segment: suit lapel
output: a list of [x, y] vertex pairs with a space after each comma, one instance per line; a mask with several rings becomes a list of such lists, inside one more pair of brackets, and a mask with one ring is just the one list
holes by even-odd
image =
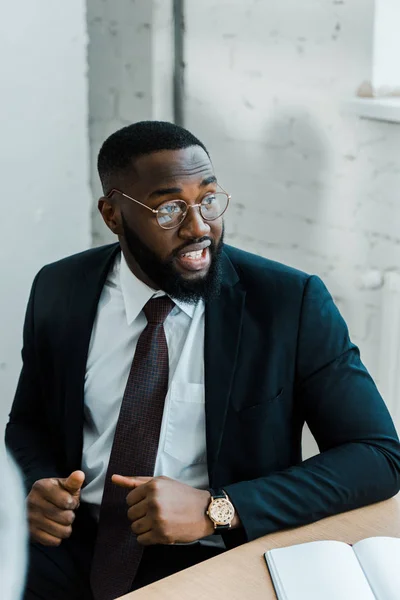
[[245, 296], [245, 291], [241, 289], [238, 276], [227, 255], [223, 253], [222, 257], [223, 269], [223, 283], [220, 297], [206, 304], [205, 319], [205, 400], [208, 469], [210, 482], [212, 482], [214, 469], [220, 447], [236, 364], [241, 333], [243, 311]]
[[64, 359], [65, 365], [63, 371], [65, 375], [64, 387], [65, 391], [65, 427], [67, 462], [72, 468], [78, 468], [81, 461], [83, 441], [84, 401], [84, 389], [86, 365], [92, 329], [101, 292], [116, 255], [120, 249], [119, 244], [114, 244], [103, 249], [103, 253], [90, 256], [80, 272], [75, 274], [70, 294], [69, 312], [66, 316], [66, 347]]

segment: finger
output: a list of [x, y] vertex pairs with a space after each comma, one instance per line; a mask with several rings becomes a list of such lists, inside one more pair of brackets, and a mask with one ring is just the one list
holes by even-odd
[[136, 487], [135, 478], [133, 477], [129, 477], [116, 474], [115, 474], [111, 476], [112, 483], [113, 483], [120, 487], [129, 489], [133, 489]]
[[133, 522], [138, 520], [141, 519], [146, 516], [147, 512], [147, 503], [144, 499], [136, 504], [130, 507], [127, 513], [129, 519]]
[[85, 475], [82, 471], [78, 470], [71, 473], [69, 477], [65, 479], [60, 479], [58, 480], [61, 487], [67, 491], [74, 496], [79, 495], [80, 491], [85, 479]]
[[38, 502], [38, 496], [48, 501], [58, 508], [58, 509], [73, 510], [79, 505], [79, 498], [72, 495], [61, 487], [59, 483], [59, 480], [54, 478], [35, 483], [34, 488], [28, 497], [28, 504], [30, 501], [33, 505]]
[[51, 514], [44, 514], [45, 517], [54, 522], [60, 525], [67, 526], [72, 525], [76, 517], [75, 512], [71, 510], [58, 510], [60, 511], [55, 511]]
[[126, 502], [130, 507], [136, 505], [146, 499], [148, 495], [149, 489], [145, 486], [143, 485], [136, 488], [129, 492], [126, 498]]
[[61, 544], [62, 540], [46, 533], [40, 530], [31, 531], [31, 537], [34, 542], [39, 543], [45, 546], [50, 546], [55, 547]]
[[146, 517], [132, 523], [131, 525], [131, 529], [133, 533], [137, 536], [142, 535], [148, 532], [152, 529], [152, 523], [150, 519]]
[[75, 514], [73, 510], [65, 510], [57, 508], [55, 505], [41, 497], [38, 497], [35, 502], [28, 502], [28, 515], [35, 513], [39, 514], [62, 525], [68, 525], [72, 524], [75, 519]]
[[158, 543], [155, 538], [152, 530], [149, 531], [143, 534], [137, 536], [137, 540], [140, 545], [147, 546], [154, 545]]
[[33, 516], [30, 520], [30, 524], [32, 529], [40, 530], [50, 535], [60, 539], [65, 539], [69, 538], [72, 532], [72, 526], [70, 525], [67, 526], [61, 525], [42, 516], [40, 518]]
[[139, 486], [149, 482], [154, 478], [150, 477], [133, 477], [123, 476], [118, 474], [114, 474], [111, 478], [113, 483], [121, 487], [130, 489], [134, 489]]

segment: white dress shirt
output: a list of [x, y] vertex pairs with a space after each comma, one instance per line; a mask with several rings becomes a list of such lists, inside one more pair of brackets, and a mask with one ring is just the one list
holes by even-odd
[[[121, 252], [110, 271], [102, 291], [92, 332], [86, 369], [85, 382], [84, 431], [82, 469], [85, 473], [87, 485], [83, 488], [81, 496], [83, 501], [92, 505], [94, 514], [99, 515], [104, 483], [120, 408], [129, 373], [138, 340], [147, 323], [142, 307], [153, 297], [165, 294], [153, 290], [134, 276]], [[207, 466], [204, 391], [204, 304], [201, 300], [195, 305], [175, 301], [176, 305], [166, 319], [164, 325], [169, 355], [169, 383], [163, 415], [154, 476], [164, 475], [197, 488], [206, 489], [209, 485]], [[214, 536], [214, 543], [219, 543], [218, 536]], [[133, 472], [120, 474], [134, 476]]]

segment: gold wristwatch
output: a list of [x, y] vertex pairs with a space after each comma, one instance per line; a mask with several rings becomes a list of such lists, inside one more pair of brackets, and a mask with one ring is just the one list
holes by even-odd
[[221, 530], [225, 530], [230, 529], [235, 515], [235, 511], [233, 506], [224, 490], [220, 490], [216, 491], [209, 489], [211, 496], [211, 500], [207, 510], [206, 514], [210, 519], [213, 522], [215, 533], [217, 533]]

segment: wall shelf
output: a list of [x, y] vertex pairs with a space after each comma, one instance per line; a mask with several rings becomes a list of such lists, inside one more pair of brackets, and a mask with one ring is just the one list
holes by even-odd
[[346, 102], [346, 111], [364, 118], [389, 122], [394, 123], [400, 123], [400, 97], [391, 97], [389, 98], [355, 98]]

